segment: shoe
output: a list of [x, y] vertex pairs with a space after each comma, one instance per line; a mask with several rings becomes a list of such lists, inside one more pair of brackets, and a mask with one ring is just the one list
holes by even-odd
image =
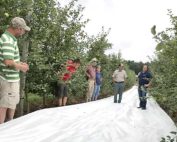
[[136, 108], [143, 108], [139, 106], [139, 107]]
[[143, 107], [142, 110], [146, 110], [147, 109]]
[[117, 101], [114, 101], [114, 103], [117, 103]]

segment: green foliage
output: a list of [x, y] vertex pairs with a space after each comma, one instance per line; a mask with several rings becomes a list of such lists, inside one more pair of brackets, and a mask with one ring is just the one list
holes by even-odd
[[32, 4], [32, 0], [23, 0], [19, 1], [19, 0], [18, 1], [10, 0], [1, 0], [0, 3], [0, 15], [1, 13], [0, 22], [0, 35], [5, 31], [9, 24], [10, 20], [14, 17], [18, 16], [22, 17], [28, 22], [29, 22], [28, 15], [29, 12], [30, 14]]
[[72, 104], [73, 104], [85, 102], [85, 98], [87, 89], [87, 81], [85, 77], [85, 71], [86, 67], [83, 65], [82, 64], [78, 71], [74, 74], [72, 78], [73, 78], [70, 83], [69, 86], [69, 102], [67, 103]]
[[155, 97], [158, 102], [164, 109], [173, 119], [177, 124], [177, 82], [176, 78], [177, 74], [176, 67], [177, 69], [177, 55], [176, 57], [177, 49], [177, 26], [176, 28], [177, 22], [177, 17], [172, 14], [170, 10], [169, 12], [170, 20], [172, 24], [173, 28], [167, 28], [166, 30], [161, 32], [154, 36], [154, 37], [158, 43], [157, 44], [156, 51], [156, 55], [157, 57], [152, 62], [151, 66], [154, 77], [153, 82], [153, 86], [151, 90], [151, 94]]
[[25, 108], [27, 109], [23, 111], [30, 112], [34, 111], [47, 107], [51, 107], [55, 106], [54, 99], [55, 98], [51, 95], [46, 96], [45, 99], [45, 106], [44, 103], [44, 97], [38, 94], [31, 93], [27, 93], [29, 94], [26, 94], [25, 100], [25, 104], [23, 105], [27, 106]]
[[130, 89], [128, 88], [132, 87], [132, 85], [134, 85], [136, 81], [135, 74], [135, 72], [129, 69], [127, 68], [129, 67], [126, 67], [127, 75], [128, 77], [126, 81], [126, 87], [125, 85], [126, 89]]
[[34, 105], [37, 105], [42, 104], [42, 97], [36, 94], [29, 93], [28, 96], [28, 102]]
[[149, 63], [138, 62], [127, 60], [129, 61], [126, 61], [127, 64], [131, 70], [135, 72], [136, 76], [139, 72], [141, 72], [144, 64], [150, 65], [149, 64]]
[[107, 36], [108, 36], [110, 30], [109, 29], [106, 33], [104, 30], [104, 28], [103, 27], [101, 33], [100, 33], [95, 37], [93, 36], [89, 39], [88, 56], [89, 57], [88, 60], [92, 60], [91, 59], [96, 57], [99, 60], [104, 60], [105, 56], [106, 58], [105, 51], [106, 50], [112, 47], [112, 44], [108, 42]]

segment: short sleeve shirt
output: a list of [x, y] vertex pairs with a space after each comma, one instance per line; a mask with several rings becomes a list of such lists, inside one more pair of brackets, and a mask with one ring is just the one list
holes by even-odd
[[126, 77], [127, 79], [127, 74], [125, 70], [119, 71], [120, 70], [115, 70], [112, 77], [113, 77], [113, 80], [117, 82], [124, 82], [125, 80]]
[[65, 73], [64, 74], [62, 80], [66, 81], [67, 80], [71, 79], [72, 74], [76, 72], [76, 68], [74, 67], [73, 63], [69, 62], [71, 63], [66, 67], [67, 72]]
[[20, 77], [19, 76], [19, 71], [14, 68], [6, 66], [4, 63], [4, 60], [12, 60], [17, 63], [20, 62], [19, 49], [18, 50], [17, 40], [12, 34], [7, 31], [3, 34], [2, 35], [0, 39], [0, 77], [9, 82], [15, 82], [19, 81]]

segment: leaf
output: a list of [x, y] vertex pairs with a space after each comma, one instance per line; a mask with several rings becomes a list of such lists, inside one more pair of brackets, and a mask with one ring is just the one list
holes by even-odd
[[164, 48], [164, 44], [163, 43], [159, 43], [158, 45], [157, 43], [156, 50], [156, 51], [160, 51]]
[[160, 142], [165, 142], [166, 139], [162, 137]]
[[170, 136], [166, 136], [168, 139], [169, 140], [172, 138]]
[[154, 25], [151, 29], [151, 33], [154, 35], [156, 35], [156, 25]]
[[9, 17], [9, 14], [8, 13], [4, 13], [5, 16], [8, 17]]
[[164, 34], [161, 35], [162, 39], [164, 40], [168, 40], [169, 38], [169, 36], [168, 35], [164, 33]]
[[177, 132], [173, 131], [169, 133], [176, 135], [177, 135]]

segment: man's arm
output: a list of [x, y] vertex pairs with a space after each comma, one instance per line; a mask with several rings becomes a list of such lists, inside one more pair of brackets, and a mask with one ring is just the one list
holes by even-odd
[[139, 72], [137, 76], [137, 81], [139, 85], [140, 77], [141, 72]]
[[115, 81], [115, 76], [116, 72], [115, 70], [112, 76], [112, 80], [114, 84]]
[[149, 82], [148, 84], [145, 84], [145, 87], [149, 87], [152, 83], [152, 75], [150, 73], [147, 79]]
[[17, 70], [21, 70], [19, 71], [25, 72], [29, 70], [29, 68], [28, 64], [21, 62], [18, 63], [14, 62], [14, 60], [5, 59], [4, 62], [5, 65], [11, 67], [15, 68]]
[[149, 83], [144, 85], [145, 87], [149, 87], [150, 86], [152, 81], [150, 79]]
[[15, 53], [14, 46], [9, 42], [11, 41], [6, 41], [4, 44], [3, 42], [1, 47], [2, 55], [2, 56], [4, 60], [3, 61], [4, 64], [9, 67], [13, 68], [17, 70], [19, 70], [23, 72], [27, 72], [25, 71], [29, 70], [29, 68], [28, 64], [20, 62], [18, 63], [17, 64], [14, 60]]
[[90, 78], [92, 76], [89, 74], [89, 70], [90, 66], [87, 66], [86, 71], [85, 69], [85, 74], [88, 75], [86, 76]]
[[125, 73], [124, 78], [125, 83], [126, 81], [126, 80], [128, 77], [126, 71], [124, 70]]

